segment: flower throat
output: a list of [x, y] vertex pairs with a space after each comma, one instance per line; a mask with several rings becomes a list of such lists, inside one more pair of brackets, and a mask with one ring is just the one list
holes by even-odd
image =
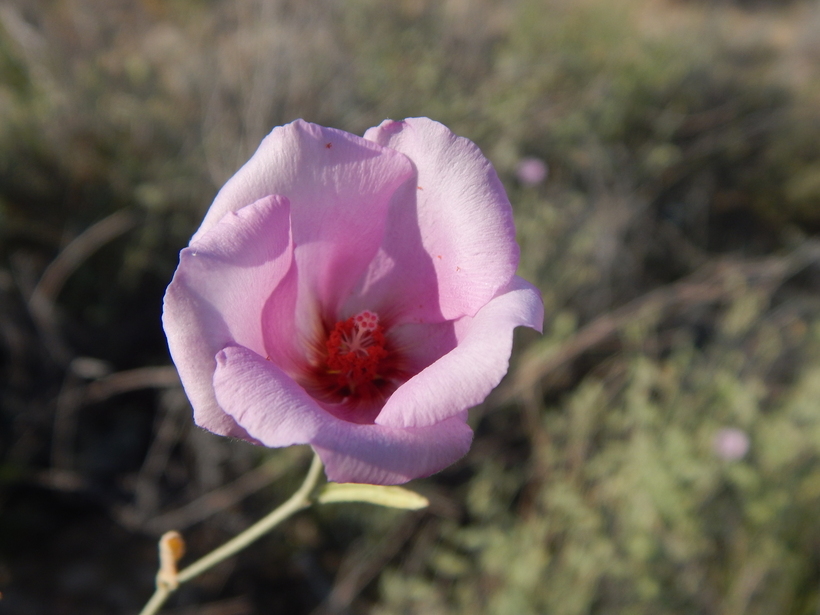
[[389, 354], [385, 347], [385, 338], [383, 329], [376, 314], [369, 311], [364, 311], [346, 320], [338, 322], [330, 333], [326, 342], [327, 360], [327, 371], [340, 389], [347, 388], [353, 396], [364, 385], [368, 385], [380, 377], [380, 364]]

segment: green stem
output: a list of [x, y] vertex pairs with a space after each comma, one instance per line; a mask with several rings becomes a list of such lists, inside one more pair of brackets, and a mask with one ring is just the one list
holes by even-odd
[[[180, 584], [192, 579], [241, 550], [262, 536], [288, 517], [310, 505], [310, 495], [320, 475], [322, 464], [317, 454], [315, 455], [307, 475], [302, 485], [286, 502], [249, 528], [226, 543], [179, 572], [176, 579]], [[140, 615], [153, 615], [158, 612], [166, 600], [174, 590], [164, 585], [158, 584], [155, 593], [140, 613]]]
[[158, 584], [154, 593], [149, 601], [140, 613], [140, 615], [152, 615], [157, 613], [169, 596], [171, 592], [166, 586]]

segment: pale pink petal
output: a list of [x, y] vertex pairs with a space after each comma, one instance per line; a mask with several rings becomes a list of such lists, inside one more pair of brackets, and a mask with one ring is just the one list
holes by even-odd
[[358, 425], [338, 419], [321, 409], [307, 393], [271, 362], [245, 348], [234, 346], [226, 348], [217, 355], [217, 367], [214, 376], [214, 388], [220, 404], [251, 436], [267, 446], [276, 447], [304, 443], [311, 444], [325, 463], [328, 479], [339, 482], [359, 482], [375, 484], [397, 484], [434, 473], [453, 463], [469, 450], [472, 434], [465, 421], [466, 412], [428, 428], [398, 429], [376, 425]]
[[381, 251], [372, 266], [361, 292], [376, 310], [398, 306], [403, 312], [396, 320], [432, 322], [472, 316], [504, 287], [514, 275], [519, 259], [510, 203], [493, 167], [475, 144], [454, 134], [443, 125], [425, 118], [412, 118], [401, 122], [387, 121], [367, 131], [365, 138], [403, 153], [414, 162], [417, 173], [416, 182], [404, 184], [394, 197]]
[[406, 323], [397, 325], [389, 329], [388, 336], [394, 349], [402, 359], [401, 364], [403, 368], [414, 374], [419, 372], [454, 349], [458, 342], [455, 333], [454, 323], [450, 321], [438, 323]]
[[238, 422], [254, 438], [269, 447], [281, 447], [309, 443], [324, 426], [333, 419], [296, 383], [274, 364], [248, 349], [241, 346], [228, 346], [216, 354], [216, 369], [213, 375], [213, 388], [220, 406]]
[[524, 325], [540, 331], [543, 324], [543, 304], [538, 290], [516, 275], [509, 286], [498, 296], [481, 308], [474, 318], [464, 317], [455, 323], [455, 334], [459, 345], [398, 388], [388, 400], [376, 420], [376, 424], [400, 428], [432, 426], [482, 402], [507, 372], [511, 353], [513, 328]]
[[328, 479], [332, 481], [377, 484], [401, 484], [413, 479], [426, 477], [440, 471], [458, 460], [468, 452], [472, 441], [472, 431], [466, 423], [466, 413], [428, 427], [403, 429], [390, 428], [377, 425], [356, 425], [339, 421], [333, 425], [334, 429], [327, 429], [320, 432], [312, 443], [314, 449], [320, 456], [325, 465]]
[[198, 424], [216, 433], [243, 437], [244, 433], [218, 406], [212, 388], [215, 353], [228, 344], [241, 344], [260, 352], [264, 352], [261, 327], [263, 308], [272, 290], [276, 288], [292, 266], [292, 246], [289, 229], [289, 211], [287, 199], [271, 196], [262, 199], [236, 212], [230, 212], [217, 224], [181, 252], [179, 266], [164, 298], [163, 323], [171, 353], [186, 392], [193, 406], [195, 419]]
[[199, 237], [228, 211], [236, 210], [268, 194], [278, 194], [287, 197], [291, 204], [293, 237], [299, 269], [300, 300], [315, 301], [328, 313], [337, 312], [341, 301], [346, 298], [376, 253], [381, 243], [389, 203], [396, 189], [413, 174], [412, 164], [404, 155], [348, 133], [298, 120], [290, 124], [276, 128], [265, 138], [255, 154], [219, 192], [195, 237]]
[[314, 341], [310, 334], [313, 328], [310, 324], [320, 320], [304, 308], [300, 311], [296, 308], [298, 292], [298, 266], [295, 262], [287, 274], [269, 296], [262, 310], [260, 328], [264, 352], [255, 349], [258, 354], [262, 354], [282, 369], [291, 375], [301, 372], [307, 364], [306, 350]]

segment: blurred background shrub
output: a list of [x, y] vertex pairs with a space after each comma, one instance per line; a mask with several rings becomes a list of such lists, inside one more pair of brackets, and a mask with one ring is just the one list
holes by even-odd
[[182, 589], [168, 612], [222, 615], [262, 612], [323, 613], [817, 614], [820, 595], [820, 179], [820, 7], [815, 1], [501, 0], [245, 0], [1, 0], [0, 22], [0, 587], [7, 612], [41, 614], [137, 612], [150, 593], [156, 566], [155, 539], [164, 529], [182, 529], [192, 556], [201, 555], [255, 520], [296, 487], [308, 455], [306, 450], [267, 451], [196, 430], [169, 362], [159, 322], [161, 298], [178, 256], [221, 184], [245, 161], [271, 127], [300, 118], [358, 133], [388, 117], [429, 116], [477, 142], [497, 167], [516, 211], [524, 276], [541, 286], [548, 313], [543, 339], [522, 331], [511, 376], [472, 416], [477, 441], [467, 459], [416, 486], [434, 502], [422, 515], [350, 505], [305, 513], [246, 552]]

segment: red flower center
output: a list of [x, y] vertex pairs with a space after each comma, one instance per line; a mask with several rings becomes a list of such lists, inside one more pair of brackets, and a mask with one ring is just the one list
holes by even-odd
[[325, 327], [325, 338], [316, 349], [315, 359], [310, 363], [309, 369], [298, 381], [312, 397], [324, 403], [327, 411], [344, 420], [357, 423], [372, 423], [391, 394], [412, 375], [407, 371], [403, 354], [387, 336], [377, 314], [366, 310], [350, 318]]
[[385, 347], [385, 337], [377, 315], [369, 311], [363, 311], [355, 316], [336, 323], [326, 342], [327, 360], [327, 372], [340, 389], [345, 388], [353, 395], [364, 385], [368, 385], [380, 376], [380, 364], [389, 354]]

